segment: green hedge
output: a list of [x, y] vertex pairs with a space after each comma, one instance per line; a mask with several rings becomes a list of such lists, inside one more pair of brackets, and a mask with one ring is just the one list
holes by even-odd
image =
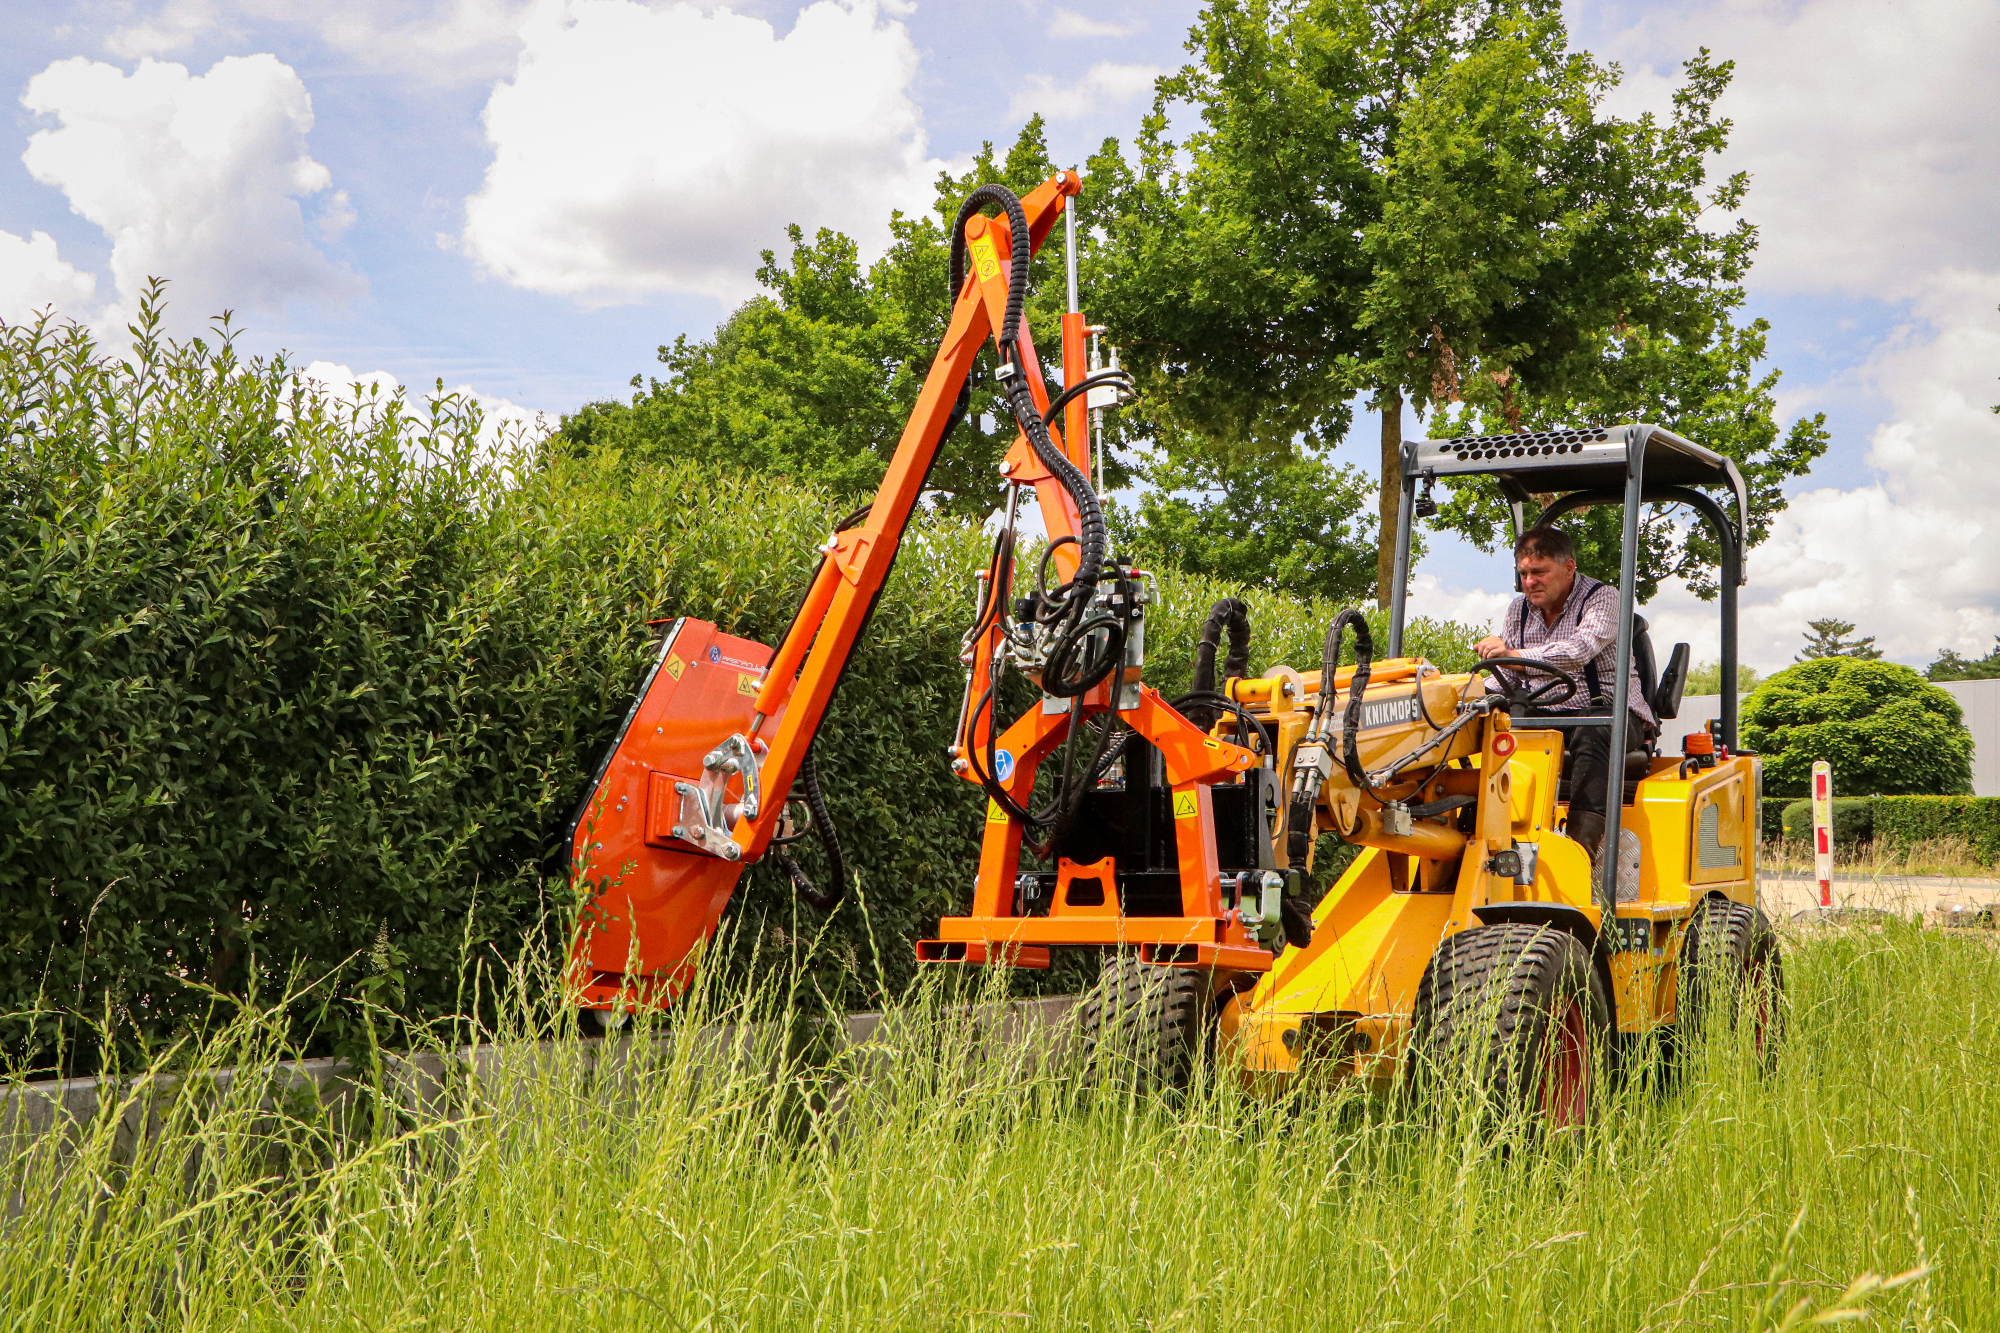
[[[649, 659], [648, 619], [685, 613], [770, 643], [787, 623], [838, 504], [822, 492], [770, 478], [496, 451], [471, 405], [445, 396], [414, 412], [391, 400], [344, 407], [303, 390], [282, 363], [238, 359], [227, 343], [162, 343], [145, 327], [130, 364], [107, 360], [75, 329], [0, 326], [0, 779], [1, 1047], [13, 1061], [88, 1063], [93, 1031], [62, 1011], [106, 1013], [136, 1042], [160, 1041], [205, 1020], [225, 998], [299, 977], [324, 978], [299, 1012], [323, 1050], [364, 1042], [357, 996], [424, 1023], [464, 1010], [467, 962], [509, 960], [565, 906], [560, 828]], [[821, 736], [821, 763], [875, 932], [853, 899], [829, 927], [830, 955], [882, 961], [894, 986], [911, 972], [909, 941], [969, 901], [981, 802], [940, 760], [963, 690], [957, 650], [988, 539], [969, 523], [926, 519], [913, 534]], [[1148, 628], [1149, 679], [1169, 692], [1186, 686], [1198, 624], [1228, 585], [1170, 574]], [[1333, 608], [1253, 593], [1257, 662], [1312, 666]], [[781, 878], [758, 868], [737, 900], [737, 948], [767, 950], [821, 924], [795, 908]], [[1410, 645], [1453, 667], [1470, 658], [1464, 627], [1416, 624]]]
[[[1835, 845], [1850, 847], [1871, 841], [1874, 835], [1874, 798], [1836, 798], [1833, 803], [1832, 817]], [[1782, 812], [1782, 834], [1788, 840], [1810, 843], [1812, 834], [1812, 804], [1810, 798], [1784, 804]]]
[[2000, 798], [1953, 796], [1903, 796], [1877, 798], [1873, 818], [1874, 836], [1878, 842], [1892, 846], [1907, 846], [1946, 838], [1966, 842], [1975, 857], [1984, 863], [2000, 865]]
[[[1836, 843], [1845, 847], [1873, 841], [1886, 850], [1945, 840], [1964, 842], [1979, 861], [2000, 865], [2000, 798], [1952, 796], [1887, 796], [1835, 799], [1833, 812]], [[1786, 839], [1809, 844], [1811, 835], [1811, 801], [1802, 799], [1783, 806], [1783, 833]]]

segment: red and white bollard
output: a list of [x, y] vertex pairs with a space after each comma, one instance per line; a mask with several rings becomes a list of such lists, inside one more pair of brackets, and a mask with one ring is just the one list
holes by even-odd
[[1831, 886], [1833, 867], [1832, 776], [1830, 763], [1816, 760], [1812, 769], [1812, 809], [1815, 867], [1822, 909], [1830, 909], [1832, 905]]

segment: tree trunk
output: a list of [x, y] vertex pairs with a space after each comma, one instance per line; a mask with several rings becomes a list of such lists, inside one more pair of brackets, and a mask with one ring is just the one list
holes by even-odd
[[1389, 608], [1393, 591], [1397, 520], [1402, 478], [1400, 469], [1402, 395], [1399, 389], [1384, 391], [1381, 421], [1381, 470], [1380, 474], [1377, 602], [1379, 608]]

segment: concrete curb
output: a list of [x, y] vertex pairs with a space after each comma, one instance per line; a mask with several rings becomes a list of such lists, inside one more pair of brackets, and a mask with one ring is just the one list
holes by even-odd
[[[115, 1079], [89, 1078], [12, 1082], [0, 1090], [0, 1160], [11, 1162], [53, 1133], [63, 1137], [66, 1157], [88, 1127], [114, 1108], [120, 1115], [115, 1152], [122, 1158], [162, 1128], [158, 1107], [164, 1097], [193, 1082], [224, 1091], [241, 1076], [236, 1068]], [[384, 1054], [383, 1080], [401, 1110], [416, 1120], [455, 1117], [459, 1103], [453, 1090], [467, 1082], [496, 1090], [524, 1061], [531, 1066], [554, 1054], [551, 1042], [467, 1046], [448, 1053]], [[355, 1062], [339, 1056], [276, 1063], [269, 1071], [275, 1094], [311, 1091], [321, 1106], [331, 1108], [354, 1102], [365, 1085], [364, 1070]], [[1004, 1046], [1060, 1025], [1081, 997], [1065, 995], [966, 1008], [976, 1034]], [[863, 1012], [847, 1015], [840, 1024], [840, 1047], [854, 1051], [894, 1038], [894, 1014]], [[634, 1037], [580, 1037], [579, 1050], [585, 1060], [618, 1070], [632, 1060]], [[720, 1026], [702, 1031], [721, 1054], [746, 1048], [734, 1028]], [[20, 1198], [11, 1191], [6, 1215], [18, 1215]]]

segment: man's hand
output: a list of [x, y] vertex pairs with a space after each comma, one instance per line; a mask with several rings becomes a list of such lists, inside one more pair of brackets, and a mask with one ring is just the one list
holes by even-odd
[[1481, 659], [1511, 654], [1511, 651], [1500, 636], [1490, 635], [1474, 643], [1473, 648]]

